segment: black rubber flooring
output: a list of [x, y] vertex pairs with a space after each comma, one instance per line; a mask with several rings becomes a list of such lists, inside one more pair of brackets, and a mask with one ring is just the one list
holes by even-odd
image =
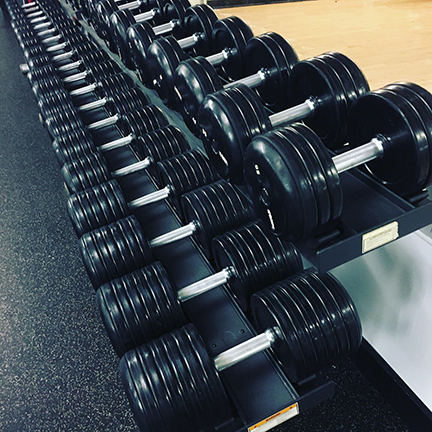
[[[105, 333], [94, 302], [94, 293], [79, 257], [76, 238], [67, 217], [65, 192], [48, 136], [38, 121], [37, 107], [26, 78], [20, 75], [18, 68], [22, 55], [13, 33], [4, 15], [0, 13], [0, 430], [9, 432], [100, 431], [106, 432], [137, 431], [120, 383], [117, 372], [118, 360]], [[337, 394], [333, 399], [301, 415], [275, 430], [280, 431], [329, 431], [408, 431], [399, 416], [371, 385], [351, 361], [345, 361], [328, 373], [337, 382]]]

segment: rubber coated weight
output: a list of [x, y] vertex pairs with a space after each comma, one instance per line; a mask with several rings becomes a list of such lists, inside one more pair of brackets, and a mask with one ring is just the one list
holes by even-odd
[[[340, 293], [343, 304], [351, 303], [349, 295], [337, 281], [328, 284], [328, 280], [320, 274], [307, 271], [299, 276], [285, 280], [280, 283], [265, 289], [252, 297], [252, 308], [258, 327], [263, 333], [217, 356], [211, 361], [195, 328], [190, 324], [127, 352], [120, 362], [120, 375], [133, 411], [141, 428], [150, 431], [159, 430], [160, 413], [158, 404], [160, 400], [167, 402], [164, 413], [170, 417], [166, 424], [176, 423], [180, 425], [182, 420], [173, 408], [182, 405], [182, 414], [198, 407], [203, 410], [198, 418], [204, 417], [210, 420], [210, 414], [220, 414], [220, 409], [211, 403], [205, 404], [206, 396], [199, 405], [191, 394], [186, 400], [181, 391], [171, 392], [170, 390], [192, 379], [193, 383], [207, 383], [209, 394], [222, 396], [212, 391], [209, 383], [219, 379], [219, 373], [256, 353], [272, 347], [291, 381], [298, 382], [306, 379], [332, 364], [337, 363], [349, 353], [353, 352], [359, 347], [360, 337], [353, 346], [345, 344], [336, 352], [326, 351], [327, 342], [318, 326], [322, 321], [335, 328], [336, 333], [347, 334], [348, 329], [341, 317], [340, 303], [336, 304], [333, 294], [336, 289]], [[176, 347], [181, 347], [183, 352], [182, 358], [188, 360], [190, 367], [185, 369], [163, 353], [160, 347], [171, 347], [166, 352], [176, 351]], [[162, 381], [161, 376], [166, 369], [175, 367], [178, 373], [173, 382], [163, 380], [166, 384], [164, 392], [153, 390]], [[305, 291], [315, 297], [322, 307], [317, 310], [304, 298], [299, 306], [298, 300]], [[187, 431], [195, 431], [202, 430], [203, 424], [188, 423]], [[206, 365], [205, 375], [202, 368], [192, 367], [191, 357], [201, 365]], [[218, 428], [221, 420], [218, 419], [208, 425], [209, 430]], [[359, 320], [356, 328], [351, 329], [356, 336], [362, 334]], [[347, 319], [358, 317], [355, 309], [348, 312]], [[194, 342], [192, 350], [187, 349], [187, 340]], [[310, 326], [315, 326], [313, 333], [318, 339], [313, 338]], [[160, 359], [163, 364], [156, 366], [156, 359]], [[323, 290], [318, 294], [317, 285]], [[205, 385], [201, 390], [206, 394]], [[303, 283], [298, 283], [300, 277]]]
[[[289, 102], [291, 108], [269, 116], [260, 106], [260, 102], [254, 92], [248, 91], [245, 86], [239, 86], [207, 96], [199, 109], [198, 120], [207, 154], [215, 164], [222, 177], [237, 182], [243, 182], [243, 153], [248, 144], [249, 139], [274, 127], [301, 120], [310, 125], [323, 140], [327, 147], [334, 148], [341, 147], [346, 141], [346, 127], [348, 112], [356, 99], [367, 92], [369, 88], [359, 68], [349, 59], [338, 53], [327, 53], [294, 65], [289, 82]], [[227, 116], [228, 110], [246, 113], [252, 109], [254, 115], [243, 115], [244, 120], [238, 123], [236, 118]], [[226, 102], [230, 96], [235, 99], [234, 107]], [[234, 92], [241, 93], [242, 97], [236, 96]]]

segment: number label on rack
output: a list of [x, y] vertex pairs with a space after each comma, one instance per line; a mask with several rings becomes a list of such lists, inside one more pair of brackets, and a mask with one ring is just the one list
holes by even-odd
[[265, 432], [277, 426], [291, 418], [299, 414], [299, 410], [298, 403], [296, 403], [276, 413], [271, 416], [248, 428], [248, 432]]
[[381, 227], [363, 235], [362, 242], [362, 254], [367, 252], [390, 242], [398, 238], [399, 237], [398, 230], [398, 222], [395, 221], [387, 225]]

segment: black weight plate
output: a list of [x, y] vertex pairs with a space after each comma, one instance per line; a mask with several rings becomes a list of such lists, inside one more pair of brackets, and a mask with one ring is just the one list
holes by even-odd
[[[199, 404], [197, 397], [198, 392], [193, 379], [191, 371], [184, 367], [181, 360], [188, 350], [183, 343], [180, 352], [175, 341], [167, 338], [162, 343], [156, 340], [153, 359], [157, 360], [151, 365], [147, 365], [151, 369], [158, 369], [159, 374], [166, 390], [169, 395], [168, 399], [171, 410], [171, 415], [165, 415], [172, 420], [172, 424], [168, 427], [177, 430], [185, 430], [189, 429], [194, 430], [192, 423], [198, 416], [196, 409]], [[163, 365], [162, 369], [159, 364]]]
[[153, 86], [164, 103], [174, 107], [175, 101], [173, 94], [173, 75], [177, 67], [181, 61], [186, 60], [189, 56], [181, 48], [178, 42], [173, 38], [169, 36], [168, 37], [154, 40], [149, 47], [147, 53], [147, 58], [149, 74], [151, 78]]
[[[297, 136], [297, 140], [290, 140], [293, 146], [302, 159], [306, 169], [308, 172], [314, 191], [315, 198], [317, 205], [318, 214], [317, 228], [323, 226], [329, 222], [331, 214], [331, 204], [329, 195], [327, 182], [320, 162], [317, 158], [315, 153], [304, 136], [302, 132], [305, 127], [303, 124], [297, 123], [299, 124], [294, 124], [288, 129], [290, 133], [293, 133]], [[283, 129], [281, 133], [286, 134]]]
[[282, 37], [275, 33], [267, 33], [250, 39], [245, 48], [245, 63], [244, 67], [246, 76], [254, 74], [261, 70], [265, 70], [267, 75], [265, 81], [258, 86], [256, 90], [265, 105], [276, 111], [287, 107], [287, 91], [291, 70], [298, 61], [297, 55], [289, 43]]
[[188, 0], [171, 0], [166, 2], [161, 2], [163, 5], [158, 23], [161, 22], [167, 22], [173, 20], [177, 20], [183, 23], [185, 16], [186, 10], [191, 6]]
[[429, 184], [432, 176], [432, 96], [428, 91], [417, 85], [412, 83], [395, 83], [386, 87], [390, 90], [397, 88], [399, 92], [402, 92], [406, 100], [410, 102], [418, 116], [419, 116], [422, 123], [429, 142], [429, 152], [425, 154], [423, 159], [424, 163], [429, 163], [429, 168], [425, 183], [425, 184]]
[[272, 287], [272, 289], [282, 305], [289, 311], [289, 315], [294, 325], [296, 333], [304, 355], [305, 363], [305, 376], [308, 377], [313, 375], [317, 371], [319, 360], [311, 334], [308, 330], [308, 324], [307, 320], [298, 304], [297, 304], [296, 299], [286, 287], [293, 283], [290, 281], [283, 281]]
[[248, 282], [249, 270], [246, 264], [244, 254], [239, 251], [236, 244], [235, 245], [232, 232], [230, 231], [214, 238], [211, 244], [212, 255], [216, 264], [216, 266], [219, 270], [230, 269], [233, 271], [231, 277], [227, 283], [233, 295], [237, 300], [243, 310], [247, 310], [249, 296], [248, 291]]
[[97, 289], [101, 285], [109, 281], [108, 272], [103, 263], [103, 252], [106, 248], [102, 242], [103, 241], [100, 230], [95, 230], [83, 235], [79, 240], [81, 257], [89, 277], [94, 288]]
[[291, 382], [295, 383], [304, 378], [306, 374], [305, 365], [305, 358], [292, 321], [290, 317], [290, 310], [286, 309], [285, 305], [282, 305], [274, 293], [271, 286], [262, 290], [251, 297], [251, 308], [255, 327], [259, 333], [269, 329], [277, 329], [278, 340], [271, 347], [276, 354], [278, 359], [282, 364], [287, 376]]
[[[334, 117], [332, 124], [337, 125], [337, 128], [330, 131], [331, 138], [322, 139], [328, 148], [337, 149], [346, 144], [347, 138], [346, 126], [348, 115], [349, 107], [353, 105], [349, 103], [342, 77], [339, 76], [338, 71], [327, 57], [321, 55], [307, 60], [314, 64], [314, 65], [329, 82], [332, 89], [332, 97], [336, 103], [337, 111], [332, 113]], [[335, 62], [335, 66], [340, 66], [340, 63]], [[342, 72], [345, 69], [341, 68]]]
[[133, 13], [129, 10], [122, 10], [116, 12], [110, 16], [109, 30], [106, 32], [111, 33], [111, 40], [114, 47], [115, 45], [116, 52], [127, 68], [132, 68], [133, 66], [129, 53], [128, 45], [127, 40], [127, 32], [128, 28], [136, 23]]
[[205, 150], [210, 160], [213, 164], [221, 177], [229, 180], [235, 183], [243, 181], [242, 164], [244, 150], [249, 142], [250, 136], [247, 125], [243, 120], [240, 107], [233, 103], [231, 99], [227, 96], [224, 90], [206, 97], [200, 107], [198, 115], [198, 121]]
[[370, 173], [379, 181], [403, 197], [413, 195], [425, 186], [417, 184], [416, 175], [422, 163], [419, 159], [421, 152], [416, 134], [420, 133], [425, 134], [423, 130], [415, 130], [402, 110], [381, 92], [375, 91], [360, 97], [353, 106], [349, 117], [348, 128], [348, 135], [350, 146], [354, 148], [363, 145], [379, 135], [384, 136], [386, 140], [384, 156], [379, 160], [369, 162], [366, 166]]
[[98, 151], [89, 133], [83, 130], [78, 130], [76, 131], [72, 131], [70, 134], [57, 137], [54, 139], [52, 145], [58, 161], [60, 165], [72, 160], [78, 159], [83, 156]]
[[321, 279], [326, 285], [326, 286], [331, 292], [338, 304], [344, 321], [347, 328], [350, 341], [350, 351], [352, 352], [359, 348], [362, 338], [362, 330], [360, 318], [357, 310], [350, 296], [346, 290], [337, 279], [329, 273], [323, 273], [319, 275]]
[[128, 235], [124, 235], [124, 237], [128, 243], [128, 246], [131, 252], [132, 259], [129, 260], [130, 267], [129, 272], [142, 267], [154, 261], [154, 258], [150, 247], [144, 236], [141, 226], [135, 216], [130, 216], [121, 220], [119, 226]]
[[245, 152], [245, 179], [255, 208], [258, 214], [275, 233], [289, 240], [299, 240], [306, 237], [315, 230], [317, 221], [317, 207], [310, 181], [301, 161], [296, 153], [291, 147], [286, 137], [276, 130], [255, 138]]
[[319, 323], [319, 319], [317, 314], [315, 311], [313, 306], [307, 297], [303, 293], [304, 289], [309, 289], [307, 285], [304, 284], [301, 278], [297, 278], [295, 283], [285, 284], [284, 288], [290, 292], [296, 304], [301, 310], [304, 317], [307, 323], [307, 328], [313, 341], [318, 358], [318, 361], [321, 365], [329, 356], [329, 355], [325, 338]]
[[331, 146], [335, 141], [335, 137], [337, 137], [340, 125], [340, 114], [338, 110], [339, 106], [338, 100], [345, 95], [336, 94], [332, 82], [314, 62], [312, 57], [312, 59], [299, 62], [292, 70], [288, 87], [288, 100], [291, 107], [301, 104], [312, 97], [316, 103], [316, 107], [313, 113], [303, 120], [323, 141], [327, 147]]
[[202, 36], [198, 42], [192, 49], [192, 52], [194, 56], [200, 55], [205, 56], [209, 55], [214, 52], [212, 44], [212, 29], [214, 24], [218, 19], [212, 8], [205, 4], [200, 4], [187, 9], [183, 23], [184, 33], [185, 36], [190, 36], [198, 33], [202, 33]]
[[229, 56], [228, 60], [219, 65], [218, 65], [228, 79], [235, 80], [244, 76], [244, 52], [246, 44], [253, 36], [253, 33], [249, 26], [242, 20], [237, 17], [233, 16], [216, 21], [213, 26], [212, 37], [213, 50], [217, 53], [227, 49], [232, 50], [232, 54]]
[[[330, 154], [318, 136], [310, 129], [306, 126], [297, 125], [296, 127], [301, 130], [301, 132], [311, 149], [315, 152], [322, 167], [322, 171], [326, 177], [331, 205], [331, 214], [329, 224], [330, 225], [340, 217], [343, 209], [343, 195], [339, 176]], [[321, 227], [324, 229], [327, 227], [323, 226]]]
[[209, 356], [204, 344], [196, 329], [189, 326], [189, 331], [185, 335], [189, 340], [202, 371], [202, 381], [206, 384], [207, 398], [212, 401], [211, 405], [213, 408], [208, 414], [212, 425], [224, 424], [232, 415], [229, 401], [223, 387], [217, 371], [215, 369], [213, 360]]
[[421, 190], [428, 185], [428, 178], [431, 162], [429, 147], [430, 147], [429, 134], [421, 120], [419, 113], [405, 96], [404, 94], [407, 93], [404, 89], [392, 90], [386, 87], [384, 91], [387, 96], [402, 109], [411, 126], [416, 132], [415, 134], [417, 141], [416, 151], [418, 152], [418, 171], [417, 169], [415, 180], [418, 185], [418, 190]]
[[313, 309], [318, 317], [318, 323], [323, 333], [329, 357], [327, 359], [322, 359], [323, 364], [325, 360], [327, 360], [327, 364], [331, 364], [332, 360], [339, 358], [342, 348], [339, 344], [339, 338], [336, 336], [330, 314], [326, 305], [320, 295], [319, 290], [317, 291], [314, 287], [315, 281], [310, 281], [310, 277], [307, 272], [304, 278], [300, 275], [297, 276], [301, 281], [302, 292], [304, 295], [312, 305]]
[[127, 31], [127, 39], [131, 60], [135, 68], [141, 82], [150, 87], [152, 83], [151, 81], [147, 63], [147, 50], [150, 45], [157, 37], [154, 33], [153, 29], [148, 22], [141, 22], [130, 27]]
[[[305, 277], [308, 281], [309, 285], [313, 287], [322, 300], [329, 314], [334, 331], [334, 334], [338, 341], [339, 351], [339, 356], [345, 355], [350, 351], [350, 340], [349, 333], [344, 321], [342, 313], [337, 302], [329, 289], [319, 275], [312, 271], [306, 271], [311, 274]], [[332, 362], [338, 361], [337, 359], [333, 359]]]
[[[66, 185], [70, 193], [76, 193], [92, 187], [110, 180], [111, 176], [106, 163], [98, 153], [93, 153], [83, 156], [82, 158], [65, 163], [61, 168], [61, 172]], [[91, 178], [86, 175], [87, 172], [93, 173]]]
[[[346, 144], [347, 138], [346, 126], [349, 110], [352, 105], [352, 101], [349, 100], [346, 85], [344, 81], [344, 76], [339, 75], [346, 71], [340, 63], [327, 56], [321, 55], [313, 59], [311, 59], [315, 64], [327, 77], [330, 82], [331, 82], [338, 106], [339, 127], [337, 131], [334, 131], [334, 140], [328, 146], [333, 149], [339, 148]], [[345, 80], [349, 83], [352, 82], [346, 76]]]
[[198, 134], [199, 130], [197, 120], [199, 108], [204, 99], [207, 95], [223, 89], [221, 81], [214, 67], [203, 57], [196, 57], [181, 62], [177, 68], [173, 76], [174, 94], [175, 100], [174, 105], [176, 110], [182, 115], [183, 119], [188, 127], [194, 134]]

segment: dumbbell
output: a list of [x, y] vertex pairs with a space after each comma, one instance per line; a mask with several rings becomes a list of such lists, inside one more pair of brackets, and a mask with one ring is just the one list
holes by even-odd
[[70, 19], [60, 20], [62, 21], [48, 22], [45, 25], [35, 30], [32, 28], [21, 28], [19, 33], [16, 34], [20, 46], [23, 50], [35, 46], [44, 44], [41, 46], [55, 43], [59, 41], [63, 38], [67, 38], [71, 35], [81, 33], [81, 28]]
[[[67, 112], [74, 112], [84, 125], [89, 123], [89, 117], [85, 115], [95, 109], [103, 109], [103, 111], [98, 113], [110, 117], [118, 114], [122, 115], [148, 105], [150, 101], [141, 89], [135, 87], [113, 95], [109, 95], [105, 96], [101, 99], [75, 107], [71, 99], [65, 104], [63, 99], [58, 97], [53, 94], [51, 98], [47, 98], [38, 105], [45, 123], [53, 120], [56, 123], [55, 119]], [[72, 124], [72, 128], [75, 128], [80, 122]], [[94, 118], [91, 120], [94, 122]]]
[[226, 231], [245, 224], [255, 219], [250, 205], [245, 196], [238, 192], [229, 182], [219, 181], [183, 195], [181, 199], [184, 217], [190, 223], [171, 232], [162, 235], [150, 240], [145, 239], [144, 232], [135, 216], [131, 216], [85, 234], [80, 239], [80, 251], [84, 264], [93, 286], [97, 289], [103, 284], [140, 268], [154, 261], [153, 250], [158, 247], [165, 246], [182, 239], [193, 236], [197, 241], [206, 255], [210, 254], [209, 245], [212, 238]]
[[64, 9], [56, 9], [49, 12], [45, 12], [44, 10], [40, 9], [40, 10], [31, 14], [13, 19], [11, 22], [11, 26], [16, 34], [26, 30], [37, 29], [43, 28], [45, 26], [49, 23], [53, 22], [59, 19], [67, 18]]
[[64, 164], [61, 169], [62, 174], [69, 192], [74, 194], [94, 187], [107, 182], [113, 179], [120, 178], [144, 169], [148, 169], [153, 176], [155, 170], [151, 170], [158, 162], [182, 153], [190, 149], [189, 145], [184, 135], [179, 128], [169, 125], [140, 136], [136, 138], [131, 147], [138, 158], [139, 162], [111, 171], [101, 152], [87, 154], [78, 159], [73, 160]]
[[[192, 18], [189, 24], [185, 23], [185, 29], [188, 28], [187, 37], [177, 40], [170, 36], [154, 40], [148, 47], [146, 58], [147, 63], [148, 77], [145, 81], [151, 83], [150, 86], [154, 88], [163, 102], [169, 106], [173, 106], [174, 102], [174, 98], [172, 94], [172, 73], [176, 70], [170, 67], [171, 64], [176, 66], [182, 61], [190, 57], [190, 54], [195, 56], [198, 55], [208, 56], [213, 52], [212, 39], [212, 29], [215, 22], [213, 15], [198, 13], [193, 13]], [[187, 14], [192, 14], [191, 9], [188, 9]]]
[[342, 214], [343, 198], [340, 174], [347, 170], [365, 164], [367, 169], [374, 178], [401, 196], [413, 199], [431, 182], [432, 156], [432, 95], [424, 89], [412, 83], [393, 84], [361, 96], [352, 106], [348, 122], [348, 135], [350, 150], [332, 157], [318, 136], [306, 126], [297, 124], [255, 138], [245, 152], [245, 179], [254, 205], [259, 215], [276, 233], [294, 241], [310, 238], [333, 227]]
[[96, 294], [97, 303], [106, 329], [115, 351], [120, 357], [129, 350], [186, 324], [187, 320], [181, 304], [208, 291], [226, 284], [243, 310], [247, 309], [250, 296], [262, 288], [300, 272], [303, 268], [301, 258], [296, 248], [291, 244], [284, 244], [261, 222], [246, 225], [217, 237], [211, 242], [218, 272], [181, 289], [177, 290], [160, 262], [156, 262], [101, 286]]
[[243, 181], [243, 154], [252, 137], [264, 133], [272, 128], [302, 120], [312, 128], [329, 148], [336, 149], [346, 142], [348, 112], [356, 99], [369, 91], [368, 83], [359, 68], [347, 57], [339, 53], [328, 53], [300, 62], [294, 66], [290, 74], [287, 100], [290, 108], [269, 116], [259, 98], [251, 89], [243, 85], [221, 91], [206, 97], [199, 110], [198, 121], [206, 152], [222, 177], [237, 183]]
[[57, 102], [62, 106], [58, 108], [61, 111], [67, 108], [71, 110], [77, 109], [84, 112], [93, 108], [88, 104], [80, 105], [83, 101], [81, 96], [90, 95], [100, 99], [94, 102], [99, 104], [101, 99], [113, 97], [130, 89], [135, 88], [135, 83], [129, 75], [122, 72], [107, 77], [87, 86], [78, 88], [74, 90], [68, 91], [60, 84], [57, 89], [42, 81], [38, 85], [42, 88], [38, 95], [38, 104], [42, 113], [48, 113], [56, 107], [49, 107]]
[[[68, 49], [62, 53], [52, 55], [39, 46], [32, 47], [23, 51], [29, 69], [32, 69], [38, 66], [43, 66], [46, 64], [53, 64], [57, 66], [62, 65], [62, 62], [68, 60], [74, 61], [84, 55], [98, 51], [101, 51], [95, 43], [85, 39], [82, 35], [72, 38], [78, 44], [72, 46], [68, 45]], [[20, 68], [22, 73], [28, 73], [28, 71], [23, 64]], [[109, 57], [107, 54], [107, 60]]]
[[[152, 11], [149, 16], [155, 15], [156, 10], [160, 11], [156, 17], [156, 21], [161, 20], [161, 14], [167, 21], [172, 13], [172, 11], [167, 9], [171, 1], [157, 0], [151, 2], [147, 1], [147, 2], [138, 1], [129, 3], [119, 4], [110, 0], [102, 0], [97, 3], [95, 7], [97, 19], [97, 29], [98, 33], [106, 42], [111, 51], [116, 51], [116, 46], [111, 34], [110, 25], [110, 17], [116, 12], [127, 9], [131, 11], [134, 9], [140, 8], [138, 12]], [[185, 2], [185, 8], [189, 7], [189, 3]]]
[[[30, 82], [35, 95], [44, 94], [44, 96], [49, 89], [48, 93], [54, 93], [59, 89], [76, 89], [77, 83], [80, 87], [83, 84], [87, 85], [94, 82], [97, 82], [104, 78], [121, 72], [120, 66], [113, 60], [109, 59], [100, 63], [88, 64], [85, 65], [86, 69], [83, 71], [59, 71], [50, 66], [40, 68], [31, 70], [27, 76]], [[43, 93], [40, 88], [44, 89]]]
[[95, 3], [92, 9], [91, 22], [97, 33], [102, 39], [107, 40], [108, 35], [109, 21], [110, 16], [115, 12], [126, 9], [130, 10], [131, 12], [135, 11], [138, 13], [147, 11], [153, 7], [149, 7], [150, 2], [141, 0], [130, 2], [121, 2], [113, 0], [103, 0]]
[[[148, 12], [146, 12], [134, 16], [130, 10], [124, 10], [116, 12], [110, 16], [109, 30], [111, 39], [116, 48], [117, 53], [126, 67], [131, 68], [133, 67], [129, 53], [129, 48], [127, 42], [127, 31], [129, 27], [137, 23], [153, 19], [156, 25], [164, 21], [168, 22], [174, 19], [176, 19], [182, 22], [185, 17], [185, 10], [191, 6], [187, 0], [170, 0], [169, 2], [163, 3], [158, 7]], [[169, 5], [169, 9], [165, 10], [163, 9]]]
[[[154, 105], [147, 105], [146, 107], [135, 110], [123, 115], [115, 124], [118, 129], [124, 136], [118, 139], [111, 141], [102, 141], [100, 136], [96, 137], [87, 130], [73, 130], [69, 134], [58, 136], [53, 140], [53, 148], [60, 165], [62, 166], [67, 162], [98, 151], [103, 152], [109, 151], [129, 145], [135, 141], [139, 136], [168, 125], [168, 119], [161, 109]], [[116, 119], [110, 118], [110, 122]]]
[[137, 423], [142, 431], [155, 432], [216, 430], [218, 426], [229, 421], [234, 415], [220, 376], [223, 371], [256, 354], [271, 348], [277, 357], [290, 381], [296, 383], [306, 379], [335, 364], [359, 348], [361, 341], [361, 324], [357, 310], [345, 288], [330, 274], [307, 270], [299, 275], [294, 276], [253, 295], [251, 301], [252, 311], [258, 335], [216, 355], [213, 360], [196, 328], [190, 324], [127, 352], [120, 361], [120, 376]]
[[183, 118], [190, 130], [197, 134], [199, 130], [197, 120], [199, 108], [206, 96], [223, 89], [228, 89], [243, 84], [255, 89], [266, 106], [273, 110], [279, 110], [287, 106], [286, 92], [291, 71], [298, 61], [296, 53], [287, 41], [276, 33], [266, 33], [249, 39], [244, 50], [244, 67], [242, 76], [247, 76], [224, 85], [222, 80], [213, 66], [211, 59], [199, 57], [189, 59], [180, 63], [172, 78], [172, 85], [174, 89], [175, 107], [182, 114]]
[[78, 237], [95, 229], [103, 227], [128, 216], [135, 210], [144, 206], [170, 198], [171, 203], [175, 203], [175, 210], [179, 210], [180, 205], [179, 201], [181, 196], [186, 193], [216, 181], [218, 176], [203, 153], [198, 149], [193, 149], [182, 154], [174, 156], [166, 161], [161, 161], [159, 169], [168, 172], [165, 182], [161, 182], [164, 187], [152, 193], [134, 199], [128, 203], [124, 196], [122, 189], [116, 180], [112, 180], [74, 194], [68, 198], [68, 212], [75, 231]]
[[[129, 54], [132, 62], [142, 82], [149, 87], [153, 87], [153, 79], [149, 72], [147, 54], [148, 49], [152, 42], [162, 36], [167, 37], [171, 31], [173, 37], [178, 40], [181, 48], [188, 49], [189, 45], [198, 42], [199, 53], [205, 49], [210, 53], [209, 49], [204, 46], [211, 38], [208, 32], [212, 29], [213, 23], [217, 21], [217, 17], [213, 9], [204, 4], [200, 4], [191, 7], [186, 11], [186, 15], [183, 21], [178, 20], [174, 20], [168, 23], [153, 27], [147, 22], [136, 24], [130, 27], [127, 31], [127, 41], [129, 48]], [[196, 33], [204, 33], [205, 39], [201, 39]]]
[[[253, 35], [251, 30], [243, 21], [236, 17], [228, 17], [214, 23], [211, 39], [211, 52], [218, 51], [204, 59], [208, 64], [221, 67], [221, 74], [230, 80], [239, 78], [244, 75], [244, 51], [246, 43]], [[176, 98], [173, 93], [175, 72], [181, 61], [190, 57], [185, 53], [179, 55], [179, 50], [180, 46], [172, 39], [168, 38], [165, 40], [157, 40], [149, 46], [147, 56], [149, 77], [162, 100], [166, 103], [176, 108]], [[194, 54], [204, 55], [201, 51]]]

